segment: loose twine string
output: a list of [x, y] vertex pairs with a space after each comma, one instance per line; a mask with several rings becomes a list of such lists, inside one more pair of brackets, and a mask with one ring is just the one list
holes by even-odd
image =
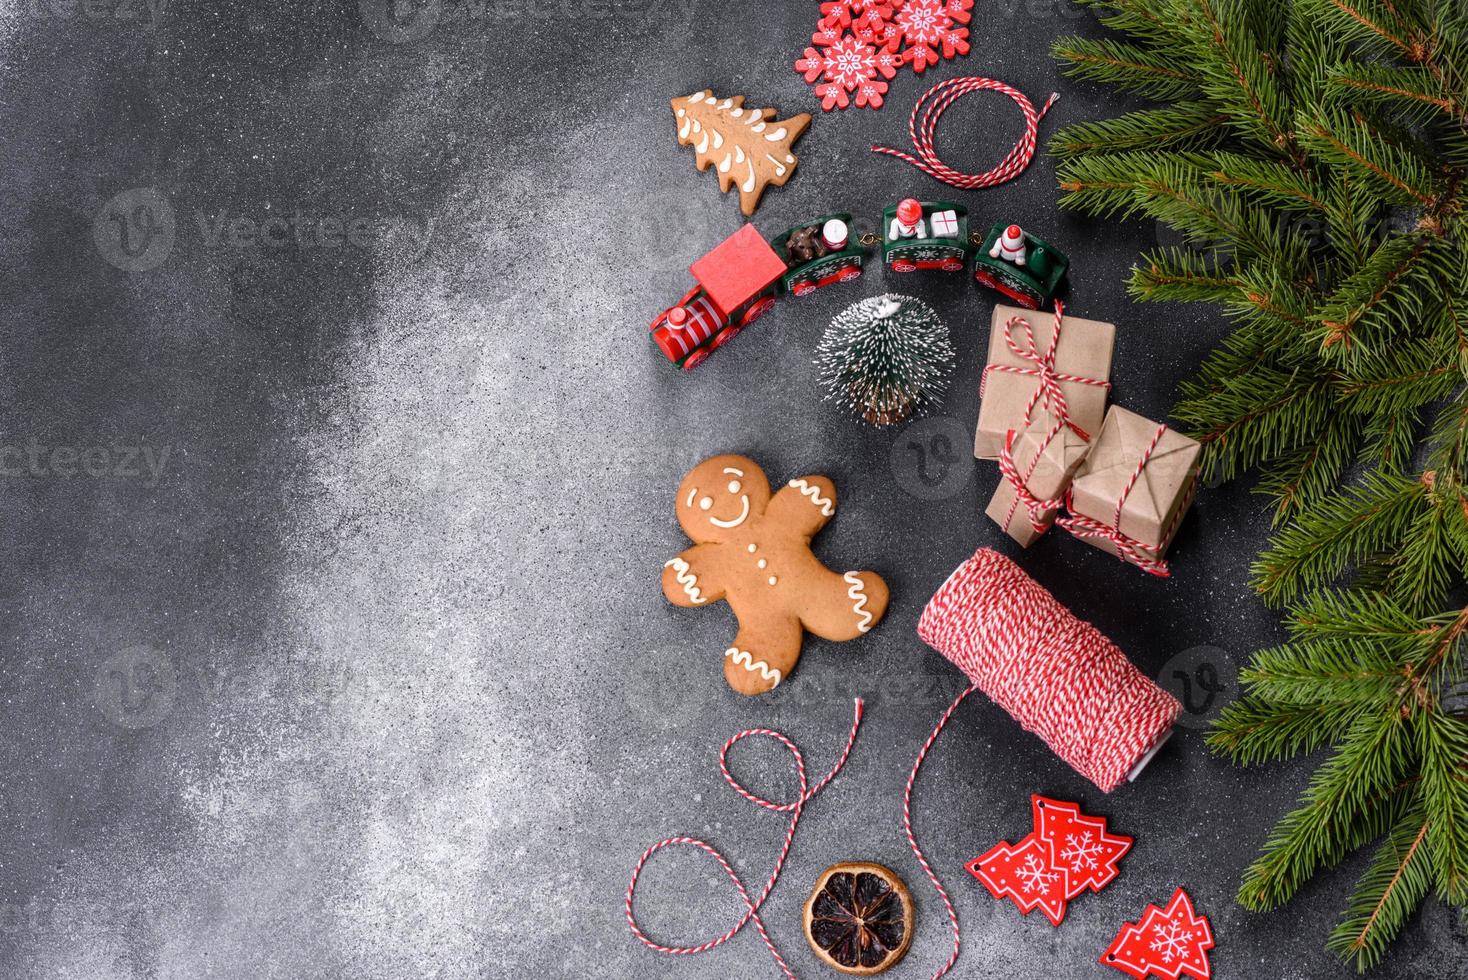
[[[634, 867], [625, 897], [625, 914], [632, 932], [644, 945], [658, 952], [671, 955], [695, 955], [718, 947], [736, 936], [746, 924], [753, 922], [765, 945], [786, 977], [795, 980], [795, 975], [774, 944], [758, 911], [775, 886], [793, 842], [804, 805], [823, 790], [843, 768], [852, 750], [863, 715], [863, 702], [859, 697], [855, 701], [854, 718], [843, 752], [827, 775], [813, 788], [809, 787], [803, 754], [797, 745], [782, 733], [764, 728], [747, 729], [736, 734], [725, 743], [719, 753], [719, 765], [726, 782], [741, 796], [767, 810], [791, 814], [790, 822], [779, 854], [767, 881], [757, 898], [751, 899], [745, 886], [726, 858], [711, 844], [700, 839], [682, 836], [668, 838], [651, 846], [643, 853]], [[661, 849], [675, 845], [686, 845], [698, 848], [712, 857], [722, 868], [734, 886], [745, 907], [745, 913], [732, 928], [720, 936], [695, 946], [678, 947], [663, 945], [648, 937], [639, 926], [633, 913], [633, 900], [639, 876], [650, 858]], [[738, 741], [755, 736], [764, 736], [775, 740], [791, 752], [800, 790], [794, 800], [786, 802], [768, 800], [748, 790], [734, 778], [727, 765], [727, 754]]]
[[958, 960], [961, 950], [961, 932], [956, 909], [941, 881], [930, 865], [916, 838], [912, 825], [911, 804], [913, 789], [923, 762], [954, 713], [966, 698], [980, 688], [976, 685], [966, 689], [952, 702], [941, 717], [920, 751], [913, 765], [905, 788], [903, 805], [904, 829], [912, 851], [938, 894], [947, 912], [953, 936], [953, 945], [949, 959], [934, 975], [932, 980], [938, 980], [946, 974]]
[[[929, 89], [916, 103], [909, 119], [909, 132], [916, 151], [916, 156], [894, 148], [873, 145], [872, 151], [901, 159], [940, 181], [961, 189], [979, 189], [1000, 185], [1016, 178], [1028, 168], [1035, 154], [1040, 120], [1059, 99], [1059, 93], [1053, 93], [1039, 111], [1025, 94], [999, 81], [981, 77], [962, 77], [941, 82]], [[949, 167], [938, 156], [934, 145], [937, 125], [944, 112], [959, 98], [972, 92], [987, 90], [998, 91], [1014, 100], [1025, 117], [1026, 132], [1000, 164], [991, 170], [978, 174], [967, 174]]]

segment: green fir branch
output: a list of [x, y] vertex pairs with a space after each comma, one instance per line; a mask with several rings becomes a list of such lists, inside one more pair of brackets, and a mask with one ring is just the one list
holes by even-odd
[[1065, 74], [1071, 77], [1111, 84], [1130, 92], [1160, 101], [1184, 100], [1198, 94], [1199, 84], [1197, 77], [1180, 65], [1178, 59], [1169, 53], [1138, 45], [1104, 39], [1098, 40], [1079, 37], [1065, 37], [1057, 40], [1052, 49], [1054, 55], [1067, 64]]
[[1418, 722], [1418, 751], [1423, 761], [1420, 791], [1428, 827], [1427, 842], [1432, 861], [1434, 886], [1446, 901], [1458, 904], [1468, 903], [1468, 722], [1433, 708], [1422, 712]]
[[1057, 134], [1050, 143], [1050, 153], [1062, 158], [1090, 152], [1118, 153], [1130, 150], [1189, 149], [1216, 145], [1223, 135], [1219, 128], [1228, 118], [1205, 101], [1186, 101], [1169, 106], [1139, 111], [1111, 119], [1074, 124]]
[[1336, 864], [1351, 850], [1380, 835], [1372, 820], [1380, 820], [1385, 808], [1371, 800], [1390, 794], [1408, 768], [1412, 745], [1406, 721], [1396, 714], [1371, 715], [1359, 713], [1333, 756], [1316, 771], [1296, 810], [1286, 815], [1272, 830], [1259, 857], [1245, 872], [1239, 893], [1239, 903], [1252, 910], [1261, 911], [1278, 906], [1292, 898], [1302, 884], [1319, 869]]
[[1217, 152], [1198, 155], [1199, 167], [1211, 172], [1210, 176], [1220, 184], [1237, 188], [1248, 193], [1249, 199], [1262, 206], [1323, 217], [1331, 213], [1326, 190], [1320, 186], [1313, 174], [1270, 160], [1261, 160], [1239, 153]]
[[1395, 938], [1426, 895], [1430, 885], [1430, 859], [1425, 846], [1430, 826], [1420, 809], [1414, 808], [1402, 817], [1381, 845], [1350, 899], [1345, 916], [1327, 941], [1327, 948], [1343, 958], [1354, 960], [1359, 970], [1364, 971], [1376, 965], [1382, 958], [1390, 941]]
[[1435, 183], [1429, 164], [1412, 151], [1388, 140], [1360, 116], [1320, 107], [1312, 107], [1300, 111], [1299, 130], [1302, 142], [1322, 160], [1364, 181], [1387, 203], [1409, 207], [1435, 207], [1442, 189]]
[[1337, 486], [1341, 475], [1352, 460], [1352, 452], [1359, 438], [1362, 426], [1359, 416], [1337, 411], [1330, 419], [1317, 438], [1269, 462], [1255, 491], [1276, 500], [1275, 523], [1280, 523], [1319, 503]]
[[[1195, 57], [1191, 59], [1204, 93], [1229, 116], [1233, 127], [1243, 136], [1261, 147], [1299, 162], [1300, 158], [1288, 106], [1276, 75], [1278, 60], [1261, 48], [1245, 20], [1222, 17], [1218, 8], [1229, 10], [1236, 7], [1225, 0], [1179, 0], [1198, 15], [1184, 35], [1190, 38]], [[1262, 5], [1254, 4], [1246, 6], [1247, 11], [1262, 11]]]
[[1289, 603], [1287, 643], [1255, 654], [1241, 674], [1244, 695], [1226, 708], [1207, 739], [1214, 750], [1246, 766], [1331, 748], [1295, 809], [1280, 820], [1241, 883], [1239, 902], [1257, 910], [1287, 902], [1311, 876], [1375, 841], [1380, 843], [1327, 947], [1364, 970], [1376, 964], [1430, 890], [1452, 905], [1468, 905], [1468, 711], [1448, 704], [1468, 692], [1468, 609], [1440, 611], [1468, 591], [1468, 174], [1468, 8], [1420, 0], [1082, 0], [1113, 33], [1100, 40], [1057, 42], [1056, 53], [1070, 74], [1158, 98], [1164, 106], [1073, 126], [1054, 137], [1063, 205], [1101, 218], [1154, 220], [1178, 233], [1182, 246], [1149, 250], [1130, 273], [1129, 290], [1139, 300], [1217, 303], [1233, 327], [1183, 388], [1173, 418], [1204, 443], [1203, 470], [1208, 480], [1259, 473], [1256, 489], [1275, 503], [1276, 531], [1252, 571], [1252, 584], [1269, 604]]
[[1128, 289], [1138, 299], [1153, 301], [1215, 301], [1224, 302], [1237, 299], [1244, 284], [1239, 277], [1227, 274], [1219, 268], [1219, 264], [1208, 257], [1192, 250], [1177, 248], [1164, 248], [1142, 255], [1143, 264], [1135, 268]]
[[1411, 457], [1418, 440], [1419, 410], [1406, 409], [1399, 413], [1384, 410], [1371, 415], [1363, 428], [1364, 442], [1358, 455], [1358, 462], [1388, 475], [1401, 475], [1408, 472]]
[[1253, 567], [1251, 584], [1268, 602], [1279, 603], [1293, 598], [1305, 589], [1333, 583], [1351, 564], [1397, 545], [1414, 525], [1430, 492], [1423, 482], [1406, 478], [1375, 474], [1365, 477], [1360, 486], [1333, 495], [1328, 501], [1295, 519], [1280, 533]]
[[1317, 701], [1308, 704], [1278, 703], [1249, 698], [1244, 698], [1227, 705], [1207, 739], [1210, 748], [1228, 756], [1236, 764], [1249, 765], [1286, 759], [1304, 753], [1311, 752], [1342, 737], [1360, 714], [1355, 705]]
[[1240, 672], [1240, 682], [1248, 685], [1252, 696], [1271, 703], [1307, 705], [1319, 702], [1349, 706], [1357, 710], [1376, 710], [1399, 703], [1404, 679], [1400, 665], [1382, 650], [1362, 650], [1350, 639], [1332, 637], [1304, 643], [1293, 643], [1256, 653], [1250, 665]]
[[1396, 236], [1388, 238], [1362, 267], [1336, 289], [1319, 310], [1320, 327], [1318, 334], [1323, 351], [1338, 356], [1379, 350], [1398, 335], [1411, 330], [1438, 313], [1428, 306], [1436, 292], [1435, 284], [1450, 273], [1451, 250], [1439, 240], [1418, 236]]
[[1464, 109], [1461, 97], [1454, 93], [1444, 93], [1439, 80], [1429, 70], [1418, 67], [1398, 67], [1388, 65], [1350, 63], [1330, 71], [1328, 78], [1332, 94], [1357, 105], [1369, 105], [1400, 113], [1405, 121], [1422, 124], [1442, 115], [1455, 122], [1462, 119]]

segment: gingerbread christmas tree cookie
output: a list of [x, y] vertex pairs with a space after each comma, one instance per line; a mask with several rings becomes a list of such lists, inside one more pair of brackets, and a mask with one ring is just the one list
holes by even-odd
[[697, 169], [701, 171], [714, 167], [718, 173], [721, 191], [726, 192], [737, 185], [743, 215], [752, 216], [767, 185], [784, 186], [799, 163], [790, 147], [809, 127], [812, 117], [807, 112], [779, 122], [775, 118], [777, 112], [773, 108], [745, 109], [742, 95], [719, 100], [709, 89], [672, 100], [679, 144], [695, 147]]

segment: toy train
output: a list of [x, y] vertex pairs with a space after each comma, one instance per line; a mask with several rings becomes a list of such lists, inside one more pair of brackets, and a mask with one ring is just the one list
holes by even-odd
[[950, 202], [922, 202], [909, 198], [883, 212], [882, 234], [851, 238], [852, 217], [848, 212], [825, 215], [792, 228], [769, 244], [752, 225], [745, 225], [689, 268], [696, 285], [652, 322], [649, 332], [666, 357], [685, 370], [692, 369], [770, 309], [782, 291], [803, 297], [831, 284], [853, 280], [861, 276], [869, 248], [880, 244], [883, 261], [891, 271], [902, 274], [926, 269], [962, 273], [972, 259], [975, 280], [1034, 310], [1052, 300], [1068, 270], [1068, 260], [1048, 244], [1003, 221], [994, 225], [986, 238], [970, 237], [967, 208]]

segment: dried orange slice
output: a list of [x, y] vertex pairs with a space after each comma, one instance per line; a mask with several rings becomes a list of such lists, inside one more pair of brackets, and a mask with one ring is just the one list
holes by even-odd
[[850, 862], [831, 866], [820, 875], [804, 907], [804, 923], [807, 940], [819, 958], [830, 967], [849, 975], [868, 976], [883, 972], [900, 962], [911, 944], [914, 920], [914, 907], [910, 893], [900, 878], [886, 867], [874, 863]]

